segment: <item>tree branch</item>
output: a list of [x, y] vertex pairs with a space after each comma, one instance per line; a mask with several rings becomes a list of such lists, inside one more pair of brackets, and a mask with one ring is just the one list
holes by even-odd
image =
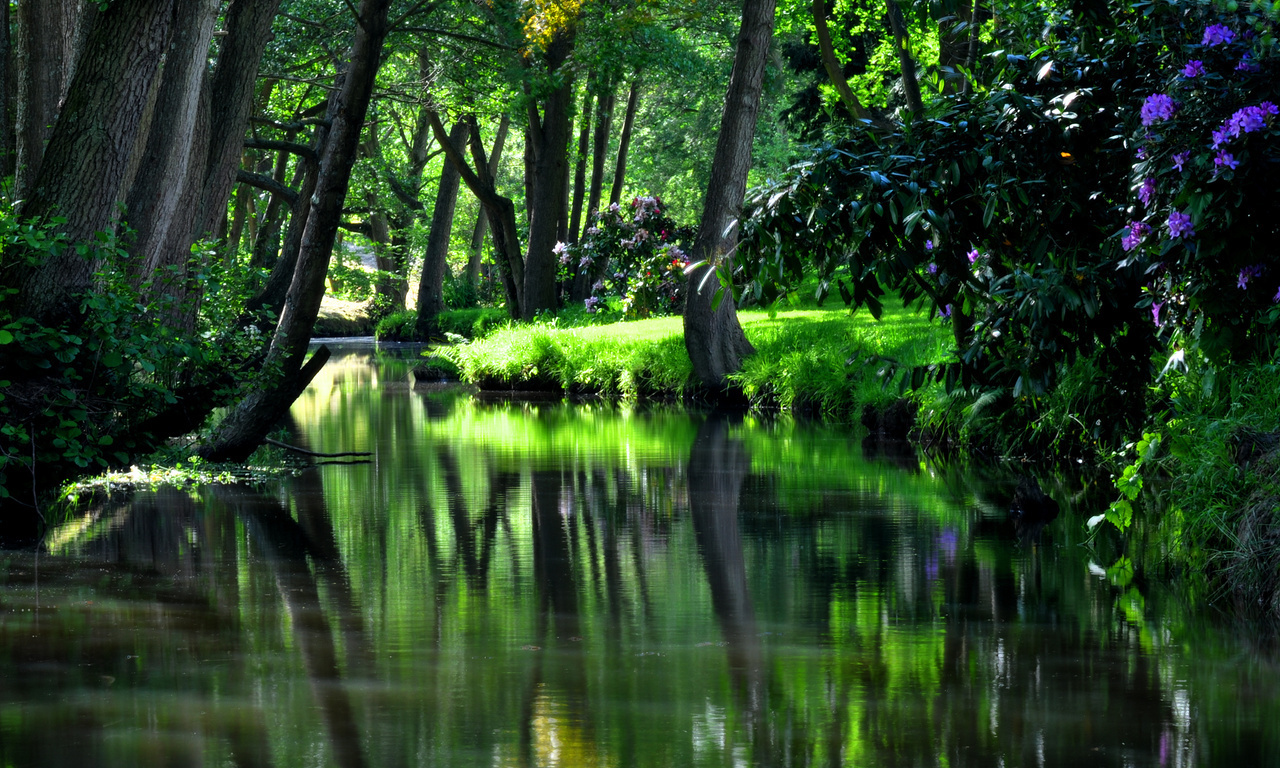
[[291, 445], [269, 438], [265, 438], [264, 442], [278, 447], [304, 455], [323, 458], [335, 458], [353, 456], [369, 456], [374, 455], [370, 452], [350, 452], [328, 453], [316, 452]]
[[292, 207], [298, 199], [298, 193], [275, 180], [269, 176], [238, 169], [237, 174], [237, 181], [269, 192], [280, 197]]
[[254, 138], [247, 138], [242, 145], [247, 148], [274, 150], [287, 152], [303, 158], [311, 162], [318, 162], [318, 156], [314, 149], [297, 143], [285, 141]]

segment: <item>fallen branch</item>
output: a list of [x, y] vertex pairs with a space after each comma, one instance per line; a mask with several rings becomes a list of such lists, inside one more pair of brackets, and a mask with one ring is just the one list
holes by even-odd
[[265, 438], [264, 442], [281, 448], [309, 456], [325, 458], [334, 458], [352, 456], [372, 456], [372, 452], [348, 452], [330, 453], [314, 452], [309, 450], [294, 446], [269, 438]]

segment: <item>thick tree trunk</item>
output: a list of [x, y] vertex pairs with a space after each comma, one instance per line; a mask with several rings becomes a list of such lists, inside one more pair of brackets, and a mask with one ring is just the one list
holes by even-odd
[[531, 198], [526, 202], [531, 211], [527, 249], [525, 258], [522, 318], [532, 320], [539, 311], [555, 310], [557, 261], [553, 250], [556, 244], [558, 227], [564, 205], [573, 92], [572, 75], [563, 67], [574, 47], [574, 37], [571, 29], [558, 33], [546, 50], [546, 64], [548, 72], [557, 72], [561, 78], [560, 86], [545, 98], [541, 117], [535, 105], [530, 104], [528, 133], [532, 143], [534, 172]]
[[916, 65], [910, 51], [910, 43], [906, 23], [897, 0], [886, 0], [887, 15], [900, 65], [903, 89], [908, 108], [913, 116], [917, 116], [923, 112], [923, 105], [916, 72]]
[[387, 33], [387, 15], [391, 0], [361, 0], [350, 64], [341, 90], [334, 98], [338, 104], [323, 157], [311, 213], [307, 220], [294, 276], [263, 369], [266, 373], [277, 371], [271, 384], [253, 389], [231, 412], [199, 453], [206, 459], [244, 461], [290, 405], [315, 371], [302, 363], [324, 292], [324, 283], [378, 69], [382, 46]]
[[271, 33], [271, 26], [281, 0], [233, 0], [225, 15], [226, 34], [213, 72], [212, 89], [212, 103], [216, 106], [211, 127], [209, 151], [204, 170], [204, 183], [192, 241], [216, 234], [226, 215], [226, 207], [239, 165], [245, 133], [252, 107], [255, 83], [263, 51]]
[[582, 233], [582, 220], [583, 206], [586, 196], [586, 166], [589, 152], [594, 98], [589, 84], [584, 95], [582, 110], [579, 117], [580, 124], [573, 184], [573, 194], [568, 239], [568, 243], [577, 243]]
[[602, 194], [602, 188], [608, 143], [612, 125], [612, 115], [615, 102], [615, 84], [608, 84], [598, 97], [598, 107], [592, 149], [592, 170], [587, 209], [587, 225], [590, 226], [591, 216], [599, 210]]
[[[483, 242], [489, 226], [489, 217], [486, 209], [482, 203], [472, 236], [466, 272], [466, 278], [472, 286], [478, 286], [482, 256]], [[510, 115], [504, 114], [501, 119], [494, 143], [494, 148], [489, 161], [489, 176], [496, 178], [498, 171], [502, 154], [510, 124]]]
[[12, 164], [11, 159], [14, 148], [12, 128], [10, 102], [11, 93], [9, 83], [12, 72], [11, 57], [10, 13], [9, 2], [2, 2], [0, 6], [0, 178], [9, 175]]
[[523, 299], [524, 262], [520, 252], [518, 230], [516, 224], [514, 202], [497, 193], [493, 174], [485, 157], [478, 125], [473, 117], [470, 118], [470, 148], [475, 169], [470, 166], [460, 152], [450, 144], [443, 125], [435, 111], [429, 114], [433, 131], [449, 162], [458, 170], [469, 189], [481, 202], [489, 219], [493, 224], [494, 251], [503, 279], [509, 315], [514, 319], [520, 319]]
[[174, 32], [164, 65], [151, 123], [159, 128], [148, 131], [146, 145], [126, 200], [126, 220], [135, 233], [135, 240], [130, 250], [142, 279], [150, 277], [158, 268], [186, 260], [187, 253], [168, 253], [169, 231], [189, 174], [203, 175], [203, 164], [192, 167], [191, 157], [210, 41], [220, 0], [176, 0], [176, 18], [182, 20]]
[[812, 9], [820, 55], [825, 70], [846, 109], [855, 120], [868, 120], [872, 117], [852, 92], [844, 75], [843, 70], [836, 57], [827, 22], [827, 10], [825, 0], [813, 0]]
[[68, 0], [23, 0], [17, 4], [17, 106], [15, 199], [26, 199], [31, 192], [39, 172], [46, 142], [50, 138], [71, 69], [72, 46], [74, 39], [74, 18], [68, 18], [67, 10], [79, 8], [77, 4]]
[[638, 102], [641, 85], [641, 81], [638, 76], [631, 84], [626, 111], [617, 154], [613, 184], [611, 188], [610, 199], [611, 204], [619, 203], [625, 180], [628, 150], [638, 106]]
[[737, 227], [725, 233], [739, 213], [745, 193], [764, 71], [772, 35], [776, 0], [744, 0], [742, 23], [700, 226], [693, 250], [693, 260], [708, 263], [690, 274], [684, 319], [685, 342], [697, 379], [705, 386], [721, 391], [727, 386], [727, 376], [740, 369], [742, 358], [754, 352], [738, 321], [731, 290], [725, 288], [718, 304], [715, 297], [721, 286], [713, 269], [731, 275], [731, 253], [737, 241]]
[[[446, 161], [441, 172], [423, 264], [417, 297], [417, 336], [425, 339], [436, 332], [436, 316], [445, 308], [443, 294], [444, 278], [448, 268], [447, 259], [455, 213], [461, 174], [454, 165]], [[471, 123], [466, 117], [456, 122], [447, 138], [454, 151], [460, 155], [465, 146]]]
[[[88, 243], [98, 232], [113, 230], [120, 196], [165, 42], [173, 19], [173, 0], [118, 0], [109, 6], [91, 31], [80, 75], [74, 79], [44, 156], [45, 161], [22, 213], [38, 220], [62, 215], [67, 221], [58, 227], [71, 243]], [[5, 266], [2, 283], [21, 289], [10, 308], [17, 315], [30, 315], [43, 324], [63, 322], [78, 315], [77, 298], [91, 287], [96, 260], [78, 255], [73, 247], [61, 253], [32, 266], [17, 258]]]

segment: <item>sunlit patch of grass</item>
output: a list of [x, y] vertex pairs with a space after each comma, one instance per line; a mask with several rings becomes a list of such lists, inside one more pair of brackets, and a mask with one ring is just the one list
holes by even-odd
[[[746, 335], [757, 351], [731, 379], [759, 408], [816, 410], [830, 416], [847, 415], [865, 403], [880, 403], [896, 396], [896, 389], [886, 390], [878, 373], [892, 364], [907, 366], [937, 362], [945, 357], [950, 334], [924, 316], [902, 308], [887, 308], [879, 322], [865, 313], [853, 315], [842, 309], [801, 309], [770, 314], [762, 309], [739, 312]], [[452, 352], [465, 380], [489, 389], [549, 390], [623, 398], [684, 396], [692, 386], [692, 368], [684, 348], [682, 318], [670, 317], [562, 329], [548, 324], [507, 327]]]

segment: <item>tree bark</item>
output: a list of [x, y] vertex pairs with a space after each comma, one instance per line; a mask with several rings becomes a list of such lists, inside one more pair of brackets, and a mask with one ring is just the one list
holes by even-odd
[[742, 22], [699, 230], [691, 257], [707, 264], [691, 273], [684, 317], [685, 344], [698, 380], [705, 386], [722, 392], [727, 386], [727, 376], [740, 369], [743, 358], [754, 352], [738, 321], [731, 290], [726, 288], [718, 304], [714, 301], [721, 287], [714, 270], [731, 275], [731, 253], [737, 242], [737, 227], [728, 227], [738, 215], [744, 198], [765, 67], [772, 35], [776, 0], [744, 0]]
[[822, 62], [825, 70], [846, 109], [855, 120], [870, 120], [871, 115], [852, 92], [844, 75], [842, 66], [837, 61], [828, 26], [825, 0], [813, 0], [812, 11], [816, 28], [816, 34]]
[[255, 83], [262, 55], [271, 32], [271, 26], [281, 0], [232, 0], [225, 19], [226, 34], [213, 72], [212, 89], [212, 103], [216, 106], [211, 127], [209, 150], [204, 169], [204, 182], [192, 240], [214, 235], [225, 218], [227, 204], [243, 150], [242, 145], [253, 102]]
[[[116, 0], [104, 11], [90, 33], [84, 62], [72, 85], [45, 152], [41, 170], [22, 214], [41, 221], [60, 215], [67, 221], [57, 227], [70, 243], [89, 243], [96, 233], [113, 230], [118, 203], [163, 49], [173, 20], [174, 0]], [[90, 288], [96, 268], [95, 259], [82, 257], [72, 247], [32, 265], [19, 257], [4, 268], [3, 283], [20, 288], [11, 307], [16, 316], [27, 315], [46, 325], [78, 317], [77, 298]]]
[[582, 221], [583, 205], [585, 201], [586, 165], [589, 151], [594, 100], [589, 84], [584, 95], [582, 110], [579, 118], [580, 124], [573, 184], [573, 194], [568, 239], [568, 243], [577, 243], [582, 233]]
[[[477, 286], [479, 282], [483, 242], [489, 226], [489, 217], [486, 209], [482, 203], [472, 236], [469, 256], [466, 271], [466, 277], [471, 286]], [[510, 123], [510, 115], [504, 114], [501, 119], [495, 140], [492, 154], [489, 160], [489, 176], [496, 178]]]
[[12, 131], [9, 82], [12, 71], [11, 59], [10, 10], [8, 1], [0, 4], [0, 177], [9, 175], [12, 166], [11, 159], [14, 147]]
[[908, 108], [913, 116], [917, 116], [923, 112], [923, 105], [916, 72], [916, 65], [910, 53], [910, 43], [907, 27], [897, 0], [886, 0], [887, 14], [900, 64], [903, 88]]
[[322, 161], [312, 209], [304, 232], [296, 269], [262, 371], [273, 379], [268, 385], [255, 388], [231, 412], [199, 453], [206, 459], [242, 461], [249, 456], [315, 373], [302, 363], [324, 292], [324, 283], [376, 77], [383, 43], [387, 33], [390, 0], [361, 0], [350, 64], [341, 90], [333, 100], [338, 103]]
[[51, 136], [70, 71], [74, 28], [68, 29], [67, 10], [77, 8], [78, 4], [64, 0], [23, 0], [17, 4], [17, 106], [15, 199], [26, 199], [30, 193], [40, 170], [46, 142]]
[[624, 185], [629, 145], [638, 106], [639, 93], [641, 88], [641, 81], [638, 76], [631, 85], [617, 154], [613, 184], [611, 188], [610, 199], [611, 204], [619, 203], [622, 190]]
[[598, 108], [592, 146], [592, 170], [587, 209], [587, 226], [591, 225], [592, 215], [598, 212], [602, 195], [602, 188], [607, 147], [612, 125], [612, 114], [615, 102], [615, 85], [610, 82], [598, 96]]
[[210, 42], [220, 0], [176, 0], [176, 18], [182, 20], [174, 31], [164, 65], [151, 123], [160, 129], [148, 131], [146, 145], [126, 200], [126, 220], [136, 235], [130, 251], [135, 263], [140, 265], [139, 277], [146, 280], [159, 268], [185, 260], [189, 253], [169, 253], [164, 250], [169, 243], [168, 233], [189, 174], [203, 175], [203, 165], [191, 166], [191, 150], [197, 129], [197, 120]]
[[557, 302], [556, 291], [557, 260], [553, 250], [556, 244], [558, 227], [564, 205], [573, 92], [572, 74], [567, 71], [567, 61], [576, 41], [571, 27], [559, 32], [548, 46], [545, 56], [546, 71], [558, 73], [560, 85], [545, 98], [540, 117], [535, 104], [529, 103], [529, 132], [533, 153], [534, 173], [531, 198], [527, 202], [531, 212], [527, 248], [524, 266], [524, 289], [522, 299], [522, 318], [532, 320], [539, 311], [554, 310]]
[[[416, 327], [418, 336], [425, 339], [437, 331], [436, 316], [444, 310], [443, 283], [448, 268], [447, 259], [460, 182], [460, 172], [454, 165], [446, 161], [441, 172], [418, 290]], [[460, 155], [465, 145], [471, 124], [466, 117], [456, 121], [447, 138], [454, 151]]]

